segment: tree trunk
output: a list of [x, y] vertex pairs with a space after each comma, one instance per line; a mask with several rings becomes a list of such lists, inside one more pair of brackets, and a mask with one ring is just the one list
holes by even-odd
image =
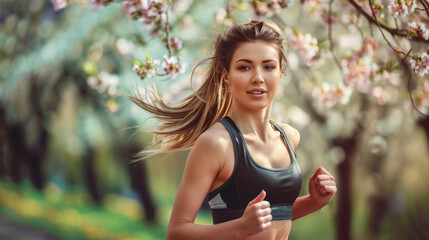
[[339, 138], [333, 140], [334, 145], [341, 147], [345, 153], [345, 158], [337, 167], [339, 179], [337, 180], [338, 186], [337, 196], [338, 202], [337, 208], [336, 223], [336, 240], [351, 240], [352, 202], [352, 164], [355, 153], [357, 140], [354, 138]]
[[6, 175], [6, 165], [5, 161], [6, 157], [5, 149], [6, 139], [6, 133], [7, 129], [6, 128], [6, 124], [5, 113], [3, 105], [0, 102], [0, 178], [3, 179]]
[[83, 157], [83, 164], [85, 181], [85, 185], [92, 198], [92, 199], [95, 203], [99, 205], [102, 203], [103, 197], [97, 183], [95, 167], [94, 166], [94, 150], [90, 147], [88, 147], [84, 156]]
[[21, 183], [22, 179], [22, 174], [21, 169], [24, 162], [24, 158], [25, 154], [23, 154], [27, 151], [24, 140], [24, 131], [21, 125], [14, 123], [9, 126], [7, 137], [9, 153], [6, 161], [9, 161], [8, 165], [10, 171], [10, 175], [12, 179], [15, 183]]
[[131, 188], [139, 194], [140, 200], [145, 212], [145, 218], [148, 222], [152, 223], [156, 223], [156, 205], [153, 200], [152, 193], [151, 195], [149, 180], [145, 161], [141, 161], [133, 164], [128, 163], [131, 155], [135, 154], [141, 150], [139, 146], [135, 144], [130, 144], [129, 146], [123, 147], [124, 151], [122, 155], [128, 170], [131, 182]]
[[148, 222], [152, 223], [156, 223], [156, 207], [151, 195], [149, 187], [149, 183], [147, 175], [147, 170], [145, 162], [140, 162], [136, 164], [127, 164], [130, 176], [132, 187], [138, 194], [145, 211], [145, 218]]
[[423, 129], [425, 131], [427, 143], [428, 145], [428, 149], [429, 147], [429, 117], [423, 117], [425, 118], [421, 118], [418, 122], [418, 123]]
[[369, 201], [370, 203], [370, 207], [371, 211], [369, 220], [368, 224], [370, 239], [377, 239], [380, 233], [382, 220], [384, 217], [388, 209], [387, 207], [388, 205], [389, 197], [381, 193], [379, 194], [371, 197]]
[[[377, 239], [378, 235], [380, 234], [381, 226], [382, 221], [385, 215], [388, 210], [388, 206], [389, 196], [393, 195], [392, 188], [388, 186], [384, 183], [375, 183], [376, 191], [373, 195], [369, 197], [368, 202], [369, 215], [368, 222], [368, 236], [369, 240], [373, 239]], [[386, 160], [386, 153], [378, 153], [380, 154], [366, 156], [368, 159], [367, 168], [371, 174], [378, 174], [381, 176], [382, 172], [382, 168]]]
[[36, 189], [41, 190], [44, 188], [45, 184], [45, 178], [43, 172], [43, 161], [46, 154], [48, 138], [48, 133], [44, 127], [42, 127], [42, 132], [39, 136], [38, 140], [33, 144], [32, 150], [29, 158], [30, 176], [31, 181], [33, 185]]
[[33, 112], [32, 117], [36, 123], [34, 128], [29, 130], [37, 134], [36, 139], [29, 146], [29, 151], [28, 164], [30, 176], [29, 176], [32, 183], [35, 188], [41, 191], [45, 185], [45, 178], [43, 172], [43, 164], [46, 153], [48, 142], [49, 134], [44, 124], [46, 122], [46, 115], [42, 106], [40, 94], [43, 85], [39, 86], [36, 81], [30, 81], [31, 83], [30, 88], [29, 101], [31, 105], [31, 109]]

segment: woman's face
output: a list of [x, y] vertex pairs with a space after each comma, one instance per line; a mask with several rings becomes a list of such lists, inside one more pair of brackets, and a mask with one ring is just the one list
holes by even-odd
[[260, 110], [270, 106], [275, 95], [281, 76], [280, 58], [278, 50], [275, 44], [262, 41], [257, 41], [255, 42], [248, 42], [240, 44], [235, 51], [231, 60], [229, 73], [226, 73], [225, 79], [227, 83], [231, 88], [234, 104], [237, 104], [249, 110]]

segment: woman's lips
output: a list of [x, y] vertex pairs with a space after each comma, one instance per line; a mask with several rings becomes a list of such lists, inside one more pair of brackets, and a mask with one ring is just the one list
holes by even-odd
[[265, 90], [261, 90], [257, 89], [259, 90], [253, 90], [247, 91], [247, 95], [248, 94], [254, 97], [262, 97], [265, 93], [266, 95], [266, 91]]

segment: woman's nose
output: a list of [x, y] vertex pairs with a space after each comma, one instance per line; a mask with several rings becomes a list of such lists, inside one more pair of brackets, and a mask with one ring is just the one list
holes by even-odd
[[252, 81], [254, 83], [263, 83], [264, 81], [264, 79], [261, 72], [262, 71], [256, 70], [253, 76]]

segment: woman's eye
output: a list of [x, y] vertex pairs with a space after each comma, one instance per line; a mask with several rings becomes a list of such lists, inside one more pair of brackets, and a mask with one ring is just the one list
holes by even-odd
[[247, 66], [241, 66], [237, 69], [242, 70], [248, 70], [251, 68]]
[[268, 65], [264, 67], [266, 70], [271, 70], [275, 69], [275, 66], [269, 65]]

